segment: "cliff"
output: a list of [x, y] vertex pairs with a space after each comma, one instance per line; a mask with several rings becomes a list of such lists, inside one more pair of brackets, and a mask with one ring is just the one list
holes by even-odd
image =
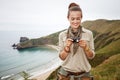
[[39, 47], [37, 46], [48, 44], [57, 45], [58, 41], [58, 36], [61, 31], [54, 33], [47, 36], [42, 37], [33, 39], [30, 39], [26, 41], [18, 43], [16, 46], [16, 48], [20, 50], [21, 49], [29, 48], [34, 47]]

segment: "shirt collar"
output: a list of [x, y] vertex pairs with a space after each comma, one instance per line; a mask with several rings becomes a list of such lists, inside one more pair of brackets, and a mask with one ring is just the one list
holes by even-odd
[[85, 29], [86, 28], [82, 27], [82, 32], [85, 33]]

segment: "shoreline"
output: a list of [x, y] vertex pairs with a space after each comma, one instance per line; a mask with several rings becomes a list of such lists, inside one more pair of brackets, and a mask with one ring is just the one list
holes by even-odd
[[54, 71], [61, 65], [62, 61], [58, 58], [58, 61], [54, 64], [45, 70], [39, 71], [39, 70], [36, 72], [30, 73], [34, 76], [32, 76], [29, 78], [27, 79], [34, 80], [46, 80], [53, 71]]
[[[50, 76], [52, 72], [56, 70], [61, 64], [62, 61], [58, 58], [55, 59], [48, 63], [51, 63], [49, 64], [43, 65], [42, 67], [36, 68], [38, 69], [35, 68], [31, 70], [33, 71], [27, 71], [26, 70], [24, 74], [24, 71], [23, 73], [21, 72], [16, 74], [12, 74], [4, 76], [2, 76], [1, 75], [0, 80], [10, 79], [14, 79], [13, 78], [16, 80], [24, 80], [24, 78], [20, 75], [24, 75], [26, 72], [27, 75], [28, 73], [29, 77], [26, 79], [33, 80], [45, 80]], [[34, 69], [37, 69], [35, 71], [34, 70]]]
[[[41, 67], [35, 68], [29, 71], [27, 71], [30, 76], [28, 79], [33, 80], [46, 80], [52, 72], [56, 70], [61, 64], [61, 59], [60, 61], [59, 57], [56, 57], [53, 61], [52, 59], [50, 63], [49, 61], [49, 63], [44, 65]], [[47, 47], [50, 48], [51, 48], [58, 51], [59, 48], [57, 47], [59, 46], [53, 45], [45, 44], [47, 45], [42, 45]], [[14, 78], [16, 75], [17, 74], [13, 74], [11, 75], [1, 76], [0, 79], [4, 80], [6, 78], [11, 78], [11, 80], [13, 76]], [[17, 77], [17, 79], [15, 80], [23, 80], [23, 78], [21, 77]], [[21, 74], [16, 73], [19, 75]]]
[[[33, 74], [34, 72], [33, 76], [32, 76], [28, 79], [35, 80], [46, 80], [53, 71], [54, 71], [61, 65], [62, 61], [58, 58], [58, 62], [57, 62], [44, 71], [42, 72], [41, 70], [40, 73], [38, 69], [38, 72], [35, 73], [34, 71]], [[51, 45], [47, 44], [45, 46], [52, 48], [58, 51], [59, 49], [59, 47], [55, 45]]]
[[58, 51], [59, 49], [60, 48], [56, 45], [46, 44], [45, 46], [52, 48]]

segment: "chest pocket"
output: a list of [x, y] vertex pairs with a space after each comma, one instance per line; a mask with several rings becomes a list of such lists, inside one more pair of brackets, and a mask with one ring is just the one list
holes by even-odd
[[82, 36], [81, 40], [85, 40], [86, 41], [88, 46], [90, 46], [90, 36], [87, 34], [83, 33]]
[[82, 33], [81, 41], [82, 40], [90, 41], [90, 37], [89, 34], [85, 33]]
[[89, 42], [91, 40], [87, 37], [82, 37], [81, 40], [84, 40]]

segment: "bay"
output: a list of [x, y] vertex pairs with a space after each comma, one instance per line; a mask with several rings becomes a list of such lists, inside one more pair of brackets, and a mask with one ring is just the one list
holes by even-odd
[[[26, 37], [31, 38], [40, 37], [43, 35], [38, 35], [41, 33], [38, 31], [0, 31], [0, 38], [1, 36], [0, 45], [0, 76], [6, 76], [12, 74], [16, 74], [22, 71], [31, 71], [29, 70], [34, 71], [38, 69], [36, 68], [40, 69], [39, 67], [43, 66], [47, 64], [51, 64], [49, 63], [55, 60], [54, 59], [58, 57], [58, 55], [57, 51], [48, 47], [43, 46], [34, 48], [31, 48], [20, 51], [17, 50], [12, 48], [12, 44], [20, 42], [19, 41], [20, 37]], [[35, 34], [32, 34], [33, 33]]]

